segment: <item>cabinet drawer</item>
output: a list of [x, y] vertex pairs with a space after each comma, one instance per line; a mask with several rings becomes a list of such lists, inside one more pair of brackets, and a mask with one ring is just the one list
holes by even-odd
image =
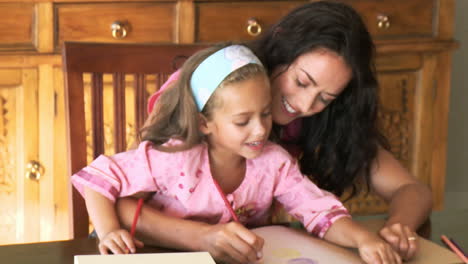
[[407, 38], [432, 37], [433, 33], [433, 18], [435, 17], [433, 13], [436, 9], [434, 5], [435, 1], [421, 0], [394, 0], [390, 1], [370, 0], [353, 0], [347, 2], [355, 8], [362, 16], [370, 32], [375, 39], [395, 38]]
[[175, 22], [176, 2], [150, 3], [106, 3], [84, 4], [59, 4], [55, 6], [56, 17], [55, 26], [57, 31], [55, 46], [58, 47], [62, 45], [63, 41], [82, 41], [105, 42], [127, 42], [136, 43], [173, 42], [175, 34]]
[[[260, 28], [263, 32], [294, 8], [307, 2], [307, 1], [273, 1], [271, 2], [222, 2], [218, 3], [214, 2], [197, 3], [195, 7], [196, 15], [195, 38], [195, 42], [213, 42], [231, 40], [236, 41], [253, 39]], [[247, 31], [250, 29], [251, 34]]]
[[35, 18], [35, 3], [0, 3], [0, 12], [2, 15], [2, 20], [0, 23], [0, 50], [34, 50], [35, 48]]

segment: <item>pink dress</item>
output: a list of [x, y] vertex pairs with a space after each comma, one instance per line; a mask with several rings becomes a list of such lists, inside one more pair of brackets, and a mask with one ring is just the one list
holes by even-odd
[[[145, 141], [140, 144], [138, 149], [120, 153], [110, 157], [101, 155], [89, 165], [72, 176], [72, 184], [84, 195], [84, 186], [91, 188], [113, 201], [120, 197], [130, 196], [139, 192], [155, 192], [148, 203], [166, 214], [176, 217], [201, 221], [213, 224], [232, 221], [230, 213], [217, 189], [211, 174], [207, 148], [206, 144], [201, 144], [189, 150], [172, 153], [155, 150], [151, 142]], [[322, 237], [334, 221], [349, 214], [339, 200], [332, 194], [322, 190], [301, 174], [295, 160], [281, 147], [272, 143], [267, 143], [260, 157], [246, 160], [246, 174], [240, 186], [233, 192], [226, 195], [240, 221], [247, 226], [266, 225], [273, 200], [277, 199], [289, 213], [301, 221], [307, 230], [318, 237]]]

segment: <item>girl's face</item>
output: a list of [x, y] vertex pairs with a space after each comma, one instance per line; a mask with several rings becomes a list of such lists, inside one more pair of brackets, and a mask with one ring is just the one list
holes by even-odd
[[274, 122], [281, 125], [285, 125], [297, 118], [313, 115], [320, 112], [340, 94], [352, 78], [352, 71], [341, 56], [329, 50], [322, 48], [305, 53], [298, 57], [286, 70], [286, 66], [276, 68], [272, 73], [271, 77], [272, 85], [272, 114]]
[[208, 141], [212, 153], [218, 153], [223, 155], [230, 154], [238, 155], [248, 159], [257, 157], [262, 151], [270, 132], [272, 123], [271, 114], [271, 93], [269, 79], [264, 74], [258, 74], [250, 79], [230, 84], [222, 88], [216, 95], [221, 102], [220, 106], [213, 109], [212, 119], [207, 122], [205, 128], [201, 130], [208, 136]]

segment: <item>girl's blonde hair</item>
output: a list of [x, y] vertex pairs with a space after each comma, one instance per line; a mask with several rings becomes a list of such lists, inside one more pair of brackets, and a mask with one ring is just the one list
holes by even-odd
[[[140, 133], [141, 140], [148, 140], [153, 142], [159, 150], [171, 152], [189, 149], [203, 141], [204, 136], [199, 129], [200, 123], [200, 118], [199, 114], [202, 114], [207, 120], [211, 120], [215, 109], [222, 106], [222, 101], [217, 94], [228, 85], [250, 79], [260, 74], [268, 78], [265, 70], [263, 66], [256, 64], [248, 64], [230, 73], [218, 86], [205, 105], [200, 113], [198, 110], [191, 90], [190, 81], [193, 73], [198, 66], [207, 58], [214, 53], [232, 44], [224, 43], [200, 51], [191, 56], [184, 64], [178, 80], [161, 95], [154, 108], [150, 124], [142, 129]], [[182, 141], [181, 145], [171, 146], [162, 145], [172, 138], [178, 139]]]

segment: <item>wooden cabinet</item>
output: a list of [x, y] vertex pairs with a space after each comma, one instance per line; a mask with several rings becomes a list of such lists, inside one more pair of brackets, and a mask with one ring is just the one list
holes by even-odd
[[35, 160], [38, 152], [38, 88], [37, 84], [38, 78], [38, 68], [14, 68], [12, 69], [0, 69], [0, 114], [0, 142], [1, 146], [0, 153], [0, 197], [2, 204], [0, 211], [2, 219], [0, 226], [0, 240], [6, 242], [15, 242], [18, 236], [22, 236], [26, 240], [34, 239], [36, 232], [25, 223], [27, 219], [38, 218], [38, 188], [36, 180], [29, 180], [24, 177], [17, 177], [17, 175], [25, 175], [27, 169], [25, 165], [31, 160]]
[[[124, 43], [157, 43], [166, 42], [183, 43], [251, 40], [292, 9], [309, 1], [304, 0], [234, 1], [208, 0], [147, 0], [137, 1], [105, 0], [42, 0], [5, 0], [0, 3], [0, 12], [3, 17], [0, 29], [0, 200], [2, 206], [0, 213], [0, 244], [70, 238], [70, 195], [63, 88], [60, 50], [65, 40]], [[434, 193], [435, 209], [441, 209], [443, 204], [446, 158], [447, 119], [449, 99], [451, 54], [455, 44], [453, 37], [454, 0], [341, 0], [355, 7], [362, 16], [375, 40], [377, 51], [376, 64], [380, 86], [381, 109], [379, 115], [379, 124], [390, 141], [394, 155], [418, 178], [431, 186]], [[348, 201], [346, 205], [355, 213], [373, 213], [386, 211], [386, 205], [373, 194]], [[40, 180], [26, 179], [27, 163], [36, 160], [43, 168]]]
[[88, 3], [66, 4], [57, 4], [54, 9], [56, 16], [55, 26], [56, 28], [56, 41], [55, 45], [59, 52], [61, 43], [65, 40], [72, 41], [117, 42], [141, 43], [146, 42], [174, 42], [174, 38], [176, 19], [176, 2], [144, 2], [142, 3]]
[[233, 1], [231, 2], [201, 2], [195, 4], [195, 42], [211, 42], [231, 40], [236, 41], [251, 39], [278, 21], [283, 16], [296, 7], [308, 1], [269, 1], [265, 2], [245, 1]]
[[[64, 133], [65, 129], [63, 119], [65, 114], [56, 112], [59, 106], [55, 100], [59, 93], [63, 96], [63, 84], [61, 68], [52, 64], [60, 60], [59, 56], [33, 57], [11, 56], [1, 56], [0, 63], [0, 170], [0, 199], [2, 206], [0, 213], [2, 220], [0, 224], [0, 244], [65, 239], [69, 237], [68, 224], [68, 194], [67, 179], [62, 176], [67, 174], [67, 167], [57, 158], [66, 154]], [[58, 121], [57, 116], [63, 120]]]

